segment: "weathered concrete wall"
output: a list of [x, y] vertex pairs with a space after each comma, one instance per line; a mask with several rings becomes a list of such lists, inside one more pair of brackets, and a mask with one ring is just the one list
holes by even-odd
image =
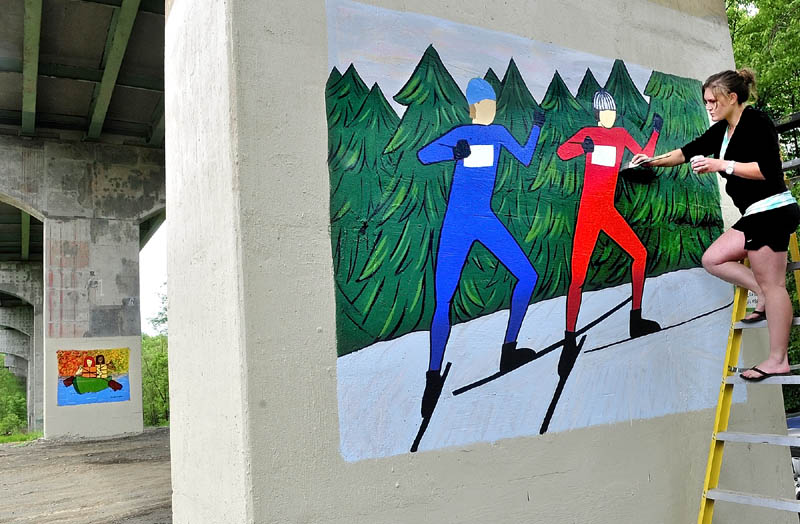
[[[62, 217], [45, 220], [45, 287], [44, 326], [46, 339], [45, 348], [45, 436], [50, 438], [68, 434], [92, 436], [137, 432], [142, 429], [141, 382], [134, 370], [141, 367], [140, 341], [132, 345], [129, 339], [140, 340], [139, 287], [139, 230], [137, 221]], [[131, 397], [129, 401], [117, 403], [102, 403], [83, 406], [59, 406], [53, 402], [59, 379], [55, 362], [57, 351], [67, 349], [98, 349], [130, 346], [130, 371]], [[78, 425], [76, 418], [69, 414], [74, 411], [87, 414]], [[96, 345], [102, 340], [108, 341], [105, 346]]]
[[42, 263], [0, 262], [0, 290], [18, 297], [33, 305], [41, 304], [43, 296], [42, 277]]
[[[28, 421], [29, 429], [39, 431], [43, 430], [44, 366], [44, 334], [42, 324], [43, 299], [44, 295], [43, 284], [43, 268], [41, 263], [2, 262], [0, 266], [0, 290], [18, 297], [32, 304], [32, 326], [28, 325], [32, 331], [26, 332], [31, 338], [31, 350], [28, 362], [27, 400], [28, 404]], [[16, 328], [24, 332], [24, 329]]]
[[28, 361], [24, 358], [11, 354], [6, 354], [4, 358], [4, 364], [16, 377], [25, 378], [28, 376]]
[[34, 322], [33, 313], [33, 308], [30, 306], [20, 306], [16, 307], [0, 307], [0, 326], [12, 328], [29, 336], [32, 335]]
[[0, 136], [0, 198], [31, 213], [41, 219], [45, 217], [77, 217], [140, 220], [165, 207], [163, 151], [149, 148], [85, 142], [68, 142]]
[[[336, 395], [333, 285], [328, 228], [327, 139], [323, 88], [328, 73], [324, 3], [309, 2], [258, 4], [237, 0], [225, 3], [174, 1], [166, 27], [166, 103], [171, 255], [168, 265], [170, 283], [173, 512], [175, 522], [313, 522], [318, 523], [485, 522], [691, 522], [696, 518], [713, 418], [711, 410], [628, 423], [348, 464], [340, 457]], [[733, 63], [723, 2], [717, 0], [667, 7], [661, 2], [527, 2], [489, 3], [472, 0], [463, 2], [379, 0], [372, 3], [484, 27], [651, 67], [660, 71], [701, 79]], [[791, 475], [788, 451], [745, 446], [727, 452], [723, 484], [773, 495], [791, 496]], [[761, 432], [778, 431], [783, 419], [779, 391], [751, 391], [748, 403], [734, 408], [732, 426], [757, 426]], [[793, 522], [791, 515], [718, 504], [716, 515], [720, 522]], [[763, 339], [748, 337], [747, 363], [765, 347]], [[223, 361], [226, 380], [210, 391], [206, 380], [218, 372]]]
[[[49, 369], [55, 369], [50, 361], [64, 340], [82, 339], [87, 349], [94, 348], [94, 338], [127, 340], [140, 335], [139, 286], [139, 222], [165, 208], [164, 164], [163, 151], [152, 148], [62, 140], [34, 139], [0, 136], [0, 198], [34, 215], [45, 223], [44, 262], [31, 264], [0, 264], [0, 289], [25, 299], [33, 305], [33, 350], [29, 383], [29, 423], [33, 429], [42, 429], [43, 397], [55, 392], [58, 377], [45, 376], [45, 360]], [[54, 403], [48, 411], [55, 423], [44, 424], [45, 436], [54, 437], [64, 434], [109, 435], [141, 430], [141, 384], [132, 381], [132, 399], [123, 406], [93, 405], [96, 418], [89, 417], [79, 426], [69, 426], [69, 405], [65, 416], [59, 416], [59, 409]], [[134, 420], [109, 426], [103, 421], [108, 416], [122, 418], [123, 411]], [[131, 347], [131, 367], [141, 365], [138, 344]], [[52, 351], [45, 354], [45, 336]], [[113, 347], [123, 347], [123, 342], [109, 343]], [[80, 349], [80, 344], [71, 343], [72, 349]]]
[[10, 354], [26, 360], [30, 359], [30, 337], [14, 329], [0, 329], [0, 353]]

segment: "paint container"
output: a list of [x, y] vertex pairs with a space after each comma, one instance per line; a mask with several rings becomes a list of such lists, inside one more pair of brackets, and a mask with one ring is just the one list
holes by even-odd
[[694, 168], [694, 162], [697, 160], [705, 158], [704, 156], [700, 155], [696, 155], [692, 157], [691, 156], [690, 163], [692, 166], [692, 170], [696, 175], [697, 173], [697, 172]]

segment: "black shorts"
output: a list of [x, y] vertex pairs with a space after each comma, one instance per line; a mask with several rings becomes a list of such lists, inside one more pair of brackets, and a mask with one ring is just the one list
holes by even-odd
[[745, 250], [754, 251], [768, 245], [774, 252], [787, 252], [790, 237], [800, 223], [800, 208], [796, 203], [743, 217], [731, 227], [742, 232], [745, 237]]

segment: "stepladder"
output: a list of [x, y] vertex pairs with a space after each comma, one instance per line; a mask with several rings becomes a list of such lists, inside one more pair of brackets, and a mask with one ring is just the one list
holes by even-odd
[[[752, 494], [719, 488], [719, 481], [725, 444], [729, 442], [794, 447], [800, 447], [800, 436], [788, 436], [784, 434], [752, 433], [728, 431], [728, 427], [735, 385], [741, 387], [746, 384], [761, 385], [782, 385], [787, 384], [800, 385], [800, 374], [793, 373], [800, 369], [800, 365], [790, 366], [791, 375], [770, 377], [756, 382], [749, 382], [738, 375], [748, 368], [738, 368], [742, 340], [743, 330], [751, 328], [766, 328], [768, 320], [752, 323], [743, 323], [742, 319], [746, 314], [748, 290], [740, 287], [735, 289], [731, 324], [727, 344], [723, 374], [716, 411], [697, 524], [712, 524], [715, 502], [720, 501], [800, 513], [800, 500], [774, 497], [763, 494]], [[800, 286], [800, 251], [796, 234], [790, 236], [788, 269], [792, 272], [794, 278], [787, 279], [787, 288], [791, 285]], [[792, 328], [796, 329], [800, 324], [800, 317], [793, 317]]]

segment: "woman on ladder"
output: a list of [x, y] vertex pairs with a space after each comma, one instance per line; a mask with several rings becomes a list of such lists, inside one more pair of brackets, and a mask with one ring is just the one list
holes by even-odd
[[[785, 286], [785, 278], [789, 238], [800, 222], [800, 209], [784, 182], [777, 132], [770, 118], [763, 113], [745, 104], [755, 86], [755, 78], [751, 71], [745, 69], [737, 71], [728, 70], [710, 76], [702, 86], [704, 102], [714, 124], [702, 135], [679, 149], [673, 150], [665, 157], [647, 163], [645, 154], [636, 155], [631, 163], [657, 167], [671, 167], [690, 160], [694, 172], [699, 173], [719, 172], [727, 181], [726, 191], [742, 214], [742, 218], [715, 240], [703, 255], [702, 264], [708, 272], [724, 280], [753, 291], [759, 297], [756, 309], [742, 322], [756, 322], [769, 318], [770, 353], [768, 359], [740, 374], [745, 380], [758, 381], [771, 376], [790, 374], [787, 351], [792, 320], [792, 305]], [[750, 260], [751, 269], [739, 263], [745, 256]]]

